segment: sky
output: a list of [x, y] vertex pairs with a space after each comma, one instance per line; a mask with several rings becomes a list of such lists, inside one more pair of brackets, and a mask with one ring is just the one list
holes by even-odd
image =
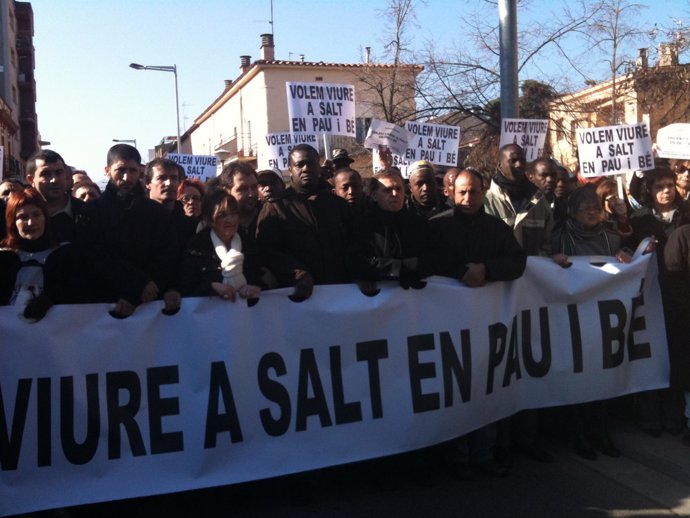
[[[250, 55], [252, 60], [260, 58], [260, 34], [271, 32], [271, 13], [269, 0], [51, 0], [33, 0], [38, 125], [42, 140], [50, 142], [49, 148], [58, 151], [71, 166], [86, 170], [94, 180], [102, 180], [106, 154], [114, 139], [135, 140], [144, 160], [164, 136], [176, 134], [174, 77], [172, 73], [129, 69], [129, 63], [159, 66], [177, 65], [178, 72], [181, 132], [185, 131], [224, 89], [224, 80], [238, 77], [240, 55]], [[371, 46], [374, 56], [381, 55], [385, 21], [380, 12], [387, 0], [302, 0], [298, 1], [273, 0], [273, 25], [276, 59], [298, 59], [302, 53], [308, 61], [343, 62], [362, 62], [364, 47]], [[440, 48], [462, 43], [464, 18], [469, 9], [480, 4], [482, 0], [429, 0], [417, 6], [417, 26], [410, 29], [413, 45], [419, 49], [431, 40]], [[638, 0], [649, 7], [640, 13], [649, 23], [670, 24], [673, 18], [690, 18], [690, 0]], [[549, 16], [549, 10], [559, 8], [564, 0], [531, 0], [518, 6], [518, 24], [528, 23], [532, 16]]]

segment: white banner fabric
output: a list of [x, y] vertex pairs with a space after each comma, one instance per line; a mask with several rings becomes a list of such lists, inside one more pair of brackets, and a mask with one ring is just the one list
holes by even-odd
[[0, 372], [0, 514], [6, 515], [48, 508], [242, 482], [403, 452], [445, 441], [524, 409], [596, 400], [668, 385], [668, 356], [654, 256], [645, 256], [628, 265], [612, 264], [597, 267], [578, 257], [567, 270], [545, 258], [530, 258], [524, 276], [513, 282], [468, 289], [452, 279], [433, 277], [423, 290], [405, 290], [387, 283], [376, 298], [364, 297], [354, 285], [316, 286], [313, 297], [302, 303], [290, 302], [287, 289], [265, 292], [256, 307], [210, 298], [185, 299], [178, 315], [163, 316], [159, 303], [146, 304], [127, 320], [112, 320], [105, 305], [56, 306], [36, 325], [19, 320], [16, 307], [0, 307], [3, 352]]
[[656, 149], [658, 157], [673, 159], [690, 160], [690, 123], [674, 123], [659, 129], [657, 133], [656, 144]]

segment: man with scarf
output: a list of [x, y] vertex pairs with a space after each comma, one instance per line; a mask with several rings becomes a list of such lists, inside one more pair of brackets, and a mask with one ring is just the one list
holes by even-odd
[[277, 278], [280, 286], [295, 286], [292, 300], [301, 301], [311, 297], [314, 284], [335, 284], [348, 282], [346, 254], [350, 237], [351, 218], [347, 202], [327, 190], [321, 190], [321, 172], [318, 153], [312, 146], [301, 144], [294, 147], [289, 154], [288, 163], [292, 185], [264, 206], [259, 215], [257, 227], [257, 241], [263, 258], [263, 262]]
[[498, 167], [484, 201], [486, 212], [501, 218], [513, 229], [516, 238], [527, 255], [535, 255], [550, 256], [550, 237], [553, 225], [553, 219], [549, 203], [535, 185], [529, 181], [525, 174], [526, 162], [522, 148], [516, 144], [509, 144], [502, 147], [499, 151], [499, 160]]
[[[487, 213], [499, 217], [513, 229], [514, 235], [526, 255], [538, 255], [551, 257], [551, 234], [553, 226], [553, 217], [549, 202], [539, 190], [525, 175], [526, 160], [522, 148], [516, 144], [508, 144], [499, 149], [499, 163], [484, 201], [484, 206]], [[542, 449], [537, 433], [538, 427], [538, 415], [536, 409], [522, 412], [515, 416], [515, 438], [519, 449], [532, 459], [542, 462], [553, 462], [553, 457]], [[496, 453], [498, 459], [510, 464], [511, 441], [510, 418], [499, 422]]]

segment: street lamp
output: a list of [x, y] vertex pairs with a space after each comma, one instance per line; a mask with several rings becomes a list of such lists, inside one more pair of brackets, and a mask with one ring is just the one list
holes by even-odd
[[112, 139], [113, 142], [120, 143], [132, 143], [136, 149], [137, 147], [137, 143], [136, 139]]
[[132, 63], [128, 66], [136, 70], [147, 70], [168, 72], [172, 72], [174, 75], [175, 85], [176, 107], [177, 129], [177, 153], [181, 154], [180, 125], [179, 110], [178, 87], [177, 72], [176, 65], [168, 66], [147, 66], [135, 63]]

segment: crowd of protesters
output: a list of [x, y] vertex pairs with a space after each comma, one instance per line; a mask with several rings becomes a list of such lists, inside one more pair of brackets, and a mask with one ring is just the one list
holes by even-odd
[[[626, 192], [608, 177], [585, 182], [550, 157], [527, 163], [522, 149], [514, 143], [499, 149], [496, 171], [479, 171], [469, 166], [441, 172], [424, 160], [409, 166], [407, 180], [389, 162], [367, 179], [352, 167], [353, 160], [345, 149], [339, 149], [322, 165], [317, 150], [307, 145], [294, 146], [289, 155], [288, 181], [276, 170], [257, 171], [242, 161], [228, 163], [220, 175], [206, 183], [185, 178], [184, 169], [166, 158], [156, 158], [144, 166], [136, 148], [121, 143], [109, 149], [105, 171], [109, 181], [103, 193], [84, 171], [73, 171], [57, 152], [39, 150], [27, 163], [26, 180], [7, 179], [0, 184], [4, 221], [0, 231], [0, 305], [16, 305], [28, 323], [42, 319], [54, 304], [108, 302], [113, 318], [128, 318], [140, 304], [158, 302], [166, 316], [177, 313], [185, 297], [212, 296], [231, 302], [258, 303], [262, 290], [290, 287], [293, 302], [306, 301], [321, 284], [356, 283], [363, 296], [376, 296], [382, 281], [396, 281], [405, 289], [424, 289], [427, 276], [448, 276], [470, 288], [521, 277], [529, 255], [549, 257], [566, 268], [572, 255], [597, 255], [628, 263], [635, 248], [648, 237], [656, 246], [671, 362], [671, 388], [636, 395], [635, 406], [641, 427], [653, 437], [665, 432], [680, 435], [684, 444], [690, 444], [690, 339], [688, 312], [690, 280], [690, 217], [687, 202], [690, 161], [673, 160], [643, 174], [637, 173]], [[508, 473], [513, 452], [519, 451], [540, 462], [553, 462], [540, 437], [542, 412], [529, 410], [445, 444], [444, 460], [457, 478], [471, 478], [479, 471], [500, 477]], [[564, 413], [577, 455], [589, 459], [621, 455], [608, 432], [606, 401], [570, 406]]]

